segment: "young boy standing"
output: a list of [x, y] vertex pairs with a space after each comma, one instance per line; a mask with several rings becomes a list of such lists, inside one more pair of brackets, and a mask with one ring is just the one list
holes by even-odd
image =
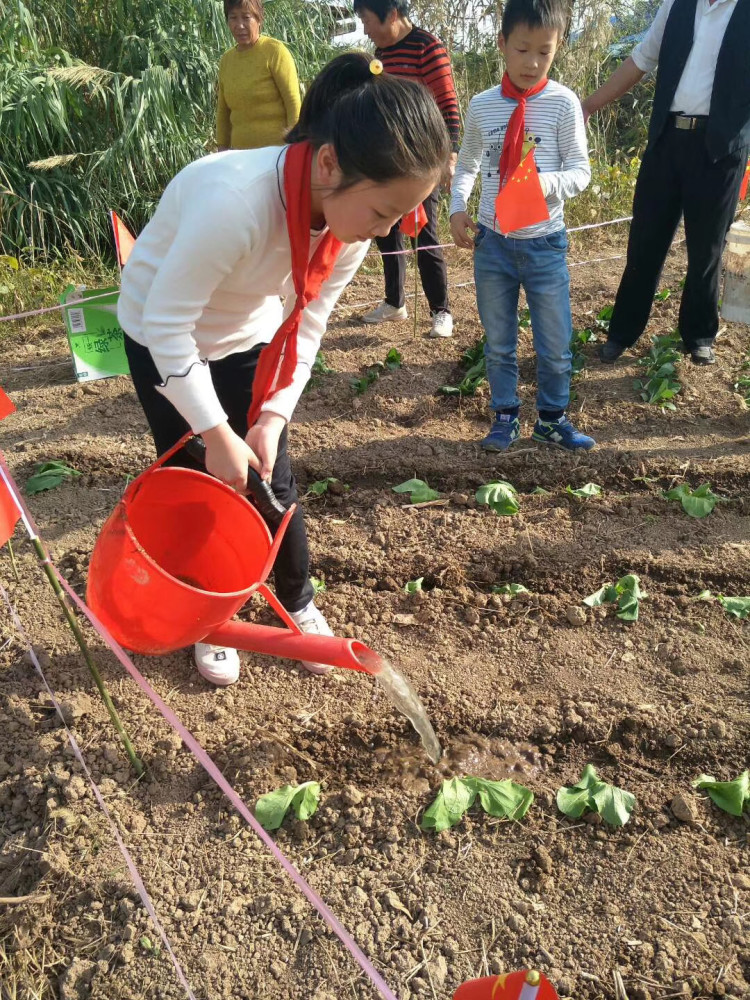
[[[563, 216], [563, 202], [586, 188], [591, 177], [581, 104], [571, 90], [546, 77], [565, 32], [568, 10], [561, 0], [507, 0], [504, 10], [498, 44], [507, 64], [501, 85], [476, 95], [470, 102], [452, 190], [451, 231], [456, 245], [473, 250], [478, 311], [486, 333], [485, 352], [494, 423], [481, 445], [485, 451], [504, 452], [520, 435], [517, 350], [519, 289], [525, 288], [537, 360], [537, 418], [532, 439], [574, 450], [593, 448], [595, 440], [577, 430], [564, 414], [569, 401], [572, 360], [570, 345], [572, 330], [566, 233]], [[550, 219], [502, 235], [495, 215], [495, 199], [528, 150], [532, 148]], [[467, 202], [481, 168], [482, 180], [477, 226], [467, 213]]]

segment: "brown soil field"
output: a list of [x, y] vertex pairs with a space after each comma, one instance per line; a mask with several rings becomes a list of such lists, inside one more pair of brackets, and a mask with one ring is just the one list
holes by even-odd
[[[214, 690], [193, 671], [189, 652], [134, 660], [248, 803], [285, 782], [321, 781], [321, 809], [306, 823], [287, 819], [275, 839], [365, 949], [398, 997], [447, 1000], [465, 979], [525, 967], [543, 969], [563, 997], [591, 1000], [750, 997], [750, 817], [731, 818], [690, 785], [701, 771], [728, 780], [747, 768], [750, 746], [749, 628], [697, 594], [750, 595], [750, 414], [734, 388], [749, 347], [747, 328], [726, 325], [711, 369], [681, 361], [675, 413], [641, 402], [632, 382], [640, 373], [632, 354], [605, 368], [589, 344], [569, 415], [599, 443], [591, 453], [574, 455], [532, 444], [534, 362], [528, 328], [520, 335], [524, 439], [505, 455], [487, 456], [476, 445], [488, 426], [486, 389], [463, 401], [436, 392], [461, 377], [460, 356], [481, 334], [466, 253], [449, 254], [456, 336], [431, 342], [424, 300], [416, 322], [372, 328], [360, 323], [361, 303], [380, 298], [382, 281], [373, 258], [345, 294], [323, 343], [329, 373], [304, 395], [292, 427], [290, 448], [301, 486], [332, 476], [350, 489], [304, 500], [315, 575], [326, 584], [317, 601], [338, 634], [359, 638], [401, 667], [418, 690], [447, 755], [436, 768], [370, 677], [343, 670], [313, 678], [293, 663], [243, 653], [240, 683]], [[0, 574], [87, 761], [122, 831], [197, 999], [202, 1000], [372, 1000], [376, 995], [351, 959], [93, 631], [86, 632], [122, 718], [149, 770], [136, 781], [21, 526], [14, 537], [20, 584], [3, 549]], [[0, 997], [4, 1000], [147, 1000], [185, 996], [167, 956], [146, 945], [157, 940], [119, 852], [7, 613], [0, 624]], [[0, 425], [0, 447], [22, 486], [37, 461], [63, 459], [83, 475], [27, 500], [53, 558], [81, 594], [96, 534], [131, 478], [154, 459], [151, 441], [128, 378], [75, 385], [62, 326], [56, 319], [4, 334], [0, 381], [19, 409]], [[446, 774], [511, 777], [533, 789], [536, 800], [522, 822], [499, 821], [473, 809], [456, 828], [437, 835], [420, 831], [419, 820]], [[598, 311], [613, 301], [623, 262], [621, 235], [572, 240], [570, 260], [608, 259], [572, 269], [574, 325], [593, 328]], [[591, 815], [569, 820], [556, 809], [555, 790], [575, 782], [588, 762], [638, 799], [629, 823], [615, 830]], [[627, 573], [637, 573], [647, 594], [637, 623], [620, 622], [611, 607], [587, 609], [582, 598]], [[650, 335], [675, 327], [684, 260], [679, 245], [670, 255], [662, 284], [674, 293], [654, 306]], [[706, 519], [689, 518], [662, 490], [708, 482], [723, 499]], [[519, 492], [520, 514], [501, 518], [475, 502], [475, 490], [492, 479], [509, 480]], [[390, 488], [416, 475], [441, 492], [444, 503], [416, 508]], [[404, 363], [357, 396], [349, 383], [395, 346]], [[582, 501], [565, 491], [591, 481], [603, 486], [602, 496]], [[511, 601], [491, 588], [511, 581], [530, 591]], [[425, 590], [409, 596], [403, 586], [420, 576]], [[249, 614], [272, 621], [258, 601]]]

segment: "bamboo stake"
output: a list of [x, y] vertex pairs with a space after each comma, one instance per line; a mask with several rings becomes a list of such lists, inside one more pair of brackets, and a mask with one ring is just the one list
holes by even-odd
[[7, 544], [11, 563], [12, 570], [14, 577], [16, 583], [20, 583], [20, 579], [13, 549], [12, 540], [8, 538]]

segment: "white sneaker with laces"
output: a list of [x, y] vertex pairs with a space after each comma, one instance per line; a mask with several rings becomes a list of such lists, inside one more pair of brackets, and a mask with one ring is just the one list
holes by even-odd
[[[304, 633], [330, 636], [334, 635], [322, 613], [315, 606], [312, 600], [304, 609], [290, 614], [290, 616], [300, 630]], [[303, 667], [311, 673], [317, 675], [326, 675], [332, 672], [335, 668], [330, 665], [312, 662], [301, 661]]]
[[450, 338], [453, 334], [453, 319], [452, 314], [446, 311], [438, 311], [433, 315], [431, 329], [429, 334], [430, 338]]
[[399, 307], [394, 307], [383, 300], [376, 308], [362, 316], [362, 320], [366, 323], [371, 324], [377, 324], [385, 322], [402, 321], [408, 319], [408, 313], [405, 306]]
[[239, 678], [240, 664], [237, 650], [206, 643], [196, 643], [194, 651], [195, 664], [200, 675], [210, 682], [217, 686], [227, 686], [237, 682]]

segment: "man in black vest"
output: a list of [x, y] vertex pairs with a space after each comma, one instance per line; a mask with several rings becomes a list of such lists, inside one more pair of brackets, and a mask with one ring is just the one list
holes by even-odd
[[679, 329], [685, 349], [696, 364], [714, 364], [713, 344], [718, 330], [718, 304], [721, 261], [727, 231], [733, 219], [750, 146], [750, 0], [664, 0], [646, 36], [603, 86], [582, 103], [586, 118], [632, 88], [648, 72], [659, 64], [648, 141], [636, 184], [626, 266], [617, 294], [607, 341], [600, 349], [601, 360], [610, 364], [636, 342], [645, 329], [662, 268], [680, 218], [684, 218], [688, 263], [679, 316]]

